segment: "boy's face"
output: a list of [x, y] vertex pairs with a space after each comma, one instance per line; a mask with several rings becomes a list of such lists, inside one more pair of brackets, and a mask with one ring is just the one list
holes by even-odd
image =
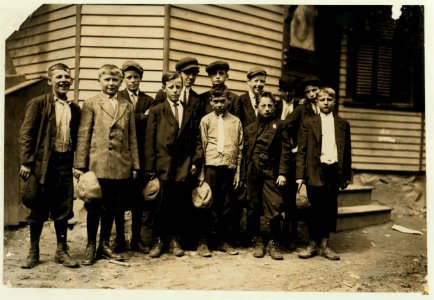
[[227, 71], [223, 70], [218, 70], [214, 73], [209, 75], [210, 79], [211, 79], [212, 85], [223, 84], [228, 78], [229, 77]]
[[320, 93], [322, 94], [318, 94], [318, 96], [317, 103], [321, 112], [325, 114], [329, 114], [332, 111], [334, 107], [335, 101], [331, 96], [325, 93]]
[[124, 78], [125, 84], [127, 89], [132, 92], [136, 92], [138, 91], [141, 80], [141, 76], [137, 71], [133, 70], [128, 70], [124, 72]]
[[118, 91], [122, 83], [122, 78], [120, 75], [102, 74], [99, 79], [100, 84], [102, 92], [110, 96], [114, 96]]
[[317, 102], [316, 101], [316, 96], [319, 90], [319, 87], [317, 86], [307, 85], [309, 86], [306, 86], [304, 91], [305, 95], [305, 98], [313, 103]]
[[285, 101], [285, 102], [289, 102], [294, 98], [295, 94], [295, 90], [293, 88], [289, 88], [289, 89], [282, 90], [280, 91], [280, 95], [281, 99]]
[[265, 118], [267, 118], [271, 116], [274, 113], [275, 109], [274, 103], [273, 100], [267, 97], [262, 97], [259, 102], [258, 107], [258, 114]]
[[266, 80], [266, 76], [264, 75], [258, 75], [248, 80], [247, 81], [248, 85], [249, 85], [251, 90], [255, 93], [258, 94], [262, 93], [263, 90], [265, 85]]
[[229, 103], [229, 102], [227, 98], [222, 97], [220, 98], [213, 98], [210, 102], [211, 105], [216, 114], [223, 114], [227, 110]]
[[48, 78], [48, 84], [53, 87], [52, 88], [54, 95], [61, 99], [67, 98], [66, 97], [66, 95], [70, 88], [73, 82], [70, 72], [63, 70], [53, 70], [52, 73], [51, 77]]
[[189, 69], [180, 73], [183, 80], [184, 86], [188, 87], [189, 88], [194, 84], [198, 74], [198, 70], [193, 68], [194, 69]]
[[173, 79], [166, 82], [165, 86], [163, 86], [163, 88], [166, 94], [168, 99], [174, 102], [177, 102], [179, 99], [180, 93], [182, 89], [182, 81], [181, 77], [179, 77], [174, 79]]

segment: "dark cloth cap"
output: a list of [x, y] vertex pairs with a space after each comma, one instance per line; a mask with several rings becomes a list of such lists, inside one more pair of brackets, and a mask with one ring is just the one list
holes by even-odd
[[187, 71], [185, 70], [196, 68], [194, 69], [199, 69], [199, 67], [198, 62], [196, 58], [189, 57], [186, 57], [182, 58], [177, 62], [175, 67], [177, 72]]
[[211, 62], [206, 68], [206, 72], [209, 74], [212, 74], [219, 70], [229, 71], [229, 65], [227, 62], [221, 61], [213, 61], [215, 62]]
[[123, 72], [124, 72], [130, 69], [133, 69], [137, 71], [141, 74], [143, 74], [143, 68], [137, 62], [130, 60], [124, 62], [121, 68]]
[[296, 86], [295, 82], [290, 78], [286, 76], [279, 78], [279, 86], [280, 90], [285, 91], [291, 90], [295, 88]]
[[321, 81], [318, 76], [313, 75], [309, 75], [305, 77], [301, 80], [301, 83], [302, 87], [305, 87], [309, 85], [316, 86], [320, 87], [321, 85]]
[[267, 76], [267, 73], [263, 68], [259, 67], [252, 67], [247, 73], [247, 78], [250, 79], [251, 79], [256, 76], [261, 75]]

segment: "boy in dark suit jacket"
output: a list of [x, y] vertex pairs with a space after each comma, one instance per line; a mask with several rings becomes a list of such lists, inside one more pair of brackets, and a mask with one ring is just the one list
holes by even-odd
[[299, 253], [299, 258], [310, 258], [318, 253], [317, 247], [320, 242], [320, 254], [330, 260], [338, 260], [339, 256], [330, 248], [328, 243], [331, 231], [335, 231], [336, 227], [337, 213], [338, 206], [337, 201], [339, 190], [347, 187], [351, 179], [351, 147], [350, 124], [345, 120], [333, 113], [336, 97], [334, 90], [327, 87], [319, 90], [317, 97], [320, 114], [310, 118], [305, 119], [300, 130], [298, 141], [298, 151], [296, 159], [296, 179], [298, 186], [306, 182], [308, 198], [311, 204], [308, 213], [309, 245], [303, 252]]
[[180, 228], [184, 223], [185, 212], [192, 207], [191, 198], [191, 183], [192, 177], [197, 176], [202, 160], [202, 146], [200, 140], [200, 134], [191, 107], [180, 103], [179, 99], [183, 84], [182, 79], [178, 73], [167, 72], [162, 75], [163, 88], [167, 97], [166, 101], [151, 108], [148, 119], [146, 138], [145, 159], [145, 170], [149, 179], [158, 178], [161, 184], [159, 201], [154, 221], [155, 243], [150, 252], [150, 257], [159, 257], [162, 253], [164, 237], [170, 239], [169, 248], [175, 256], [183, 256], [184, 252], [179, 243], [179, 237], [182, 232]]
[[55, 261], [67, 267], [79, 267], [78, 263], [69, 256], [67, 242], [67, 221], [73, 217], [73, 154], [76, 148], [78, 127], [80, 122], [80, 109], [78, 105], [67, 99], [67, 93], [73, 81], [69, 67], [60, 63], [51, 66], [48, 70], [48, 83], [52, 89], [51, 93], [29, 100], [25, 117], [20, 132], [20, 157], [21, 161], [20, 176], [23, 180], [27, 181], [31, 175], [36, 176], [37, 184], [43, 187], [38, 199], [39, 203], [30, 209], [30, 213], [27, 219], [30, 227], [30, 247], [28, 257], [20, 267], [27, 269], [32, 268], [39, 264], [39, 242], [44, 223], [49, 217], [54, 221], [57, 240], [57, 247], [55, 255]]
[[120, 217], [124, 215], [124, 205], [131, 178], [135, 179], [140, 168], [137, 146], [134, 111], [132, 103], [118, 95], [118, 90], [122, 82], [122, 74], [120, 69], [114, 65], [107, 64], [102, 66], [98, 71], [101, 92], [84, 102], [82, 109], [82, 117], [78, 134], [78, 140], [77, 151], [74, 165], [78, 174], [89, 170], [95, 173], [101, 187], [102, 195], [101, 201], [97, 203], [86, 203], [87, 215], [87, 228], [88, 240], [83, 265], [91, 265], [95, 262], [96, 239], [100, 218], [101, 220], [101, 227], [99, 245], [96, 255], [99, 258], [122, 260], [122, 256], [113, 252], [109, 245], [109, 241], [115, 216]]
[[266, 80], [267, 72], [263, 69], [259, 67], [254, 67], [247, 72], [247, 83], [249, 86], [249, 90], [245, 93], [240, 96], [240, 108], [239, 117], [243, 125], [246, 126], [254, 122], [258, 113], [257, 107], [260, 94], [264, 91]]
[[245, 127], [245, 139], [247, 143], [246, 151], [245, 166], [242, 170], [248, 173], [246, 174], [247, 184], [247, 197], [248, 201], [247, 218], [247, 230], [249, 235], [253, 237], [253, 256], [259, 258], [265, 256], [264, 246], [260, 232], [260, 215], [263, 213], [269, 222], [270, 230], [270, 239], [267, 248], [269, 254], [274, 260], [279, 260], [283, 259], [283, 255], [279, 252], [278, 241], [281, 236], [281, 225], [283, 202], [282, 195], [279, 189], [286, 185], [286, 179], [290, 171], [290, 140], [286, 129], [279, 116], [275, 116], [274, 99], [271, 93], [263, 93], [260, 98], [258, 104], [258, 117], [256, 121]]
[[[142, 200], [142, 191], [146, 183], [145, 177], [143, 173], [144, 167], [144, 155], [146, 127], [150, 107], [154, 104], [154, 99], [150, 96], [140, 90], [140, 85], [143, 75], [143, 69], [136, 61], [125, 61], [122, 66], [122, 71], [126, 88], [123, 91], [119, 92], [119, 96], [130, 101], [133, 105], [135, 112], [135, 119], [137, 143], [140, 166], [141, 171], [138, 173], [138, 177], [132, 183], [131, 199], [126, 204], [125, 210], [131, 210], [132, 216], [132, 232], [130, 249], [134, 251], [145, 253], [149, 253], [149, 245], [144, 244], [141, 237], [142, 218], [147, 217], [143, 223], [148, 227], [152, 224], [149, 219], [148, 207], [144, 207], [146, 203]], [[116, 219], [116, 245], [114, 249], [117, 252], [124, 252], [126, 247], [124, 228], [124, 218], [120, 214]], [[146, 228], [143, 233], [147, 235], [151, 228]], [[148, 244], [151, 241], [147, 239]]]

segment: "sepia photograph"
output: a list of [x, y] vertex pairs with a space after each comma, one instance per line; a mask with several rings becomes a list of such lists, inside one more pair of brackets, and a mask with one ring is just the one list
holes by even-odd
[[416, 3], [386, 2], [261, 2], [212, 4], [198, 1], [190, 3], [133, 1], [126, 3], [112, 1], [39, 3], [26, 1], [21, 4], [2, 4], [10, 14], [2, 13], [4, 56], [2, 151], [3, 180], [2, 283], [0, 296], [36, 299], [78, 298], [175, 299], [337, 299], [360, 298], [385, 299], [426, 299], [430, 298], [431, 229], [428, 178], [430, 123], [425, 114], [431, 110], [424, 97], [432, 95], [432, 59], [426, 45], [432, 42], [427, 11], [432, 9], [424, 0]]

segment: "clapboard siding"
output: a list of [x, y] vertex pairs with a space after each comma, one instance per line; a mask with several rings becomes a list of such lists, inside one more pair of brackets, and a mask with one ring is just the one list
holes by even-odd
[[163, 66], [164, 30], [164, 5], [82, 5], [82, 14], [80, 44], [80, 77], [78, 98], [80, 103], [100, 90], [97, 80], [98, 68], [104, 64], [114, 64], [120, 67], [125, 60], [134, 60], [143, 66], [145, 70], [140, 89], [153, 96], [161, 86], [161, 78]]
[[28, 18], [20, 27], [20, 29], [10, 36], [6, 41], [6, 45], [13, 64], [18, 73], [25, 74], [27, 79], [33, 79], [45, 75], [48, 67], [53, 64], [59, 62], [67, 63], [74, 72], [75, 43], [76, 29], [76, 5], [42, 5], [39, 9]]
[[210, 88], [211, 84], [205, 69], [206, 65], [215, 60], [226, 60], [230, 65], [230, 78], [227, 84], [230, 89], [239, 94], [247, 90], [246, 77], [246, 72], [254, 66], [260, 66], [266, 69], [268, 74], [267, 83], [267, 90], [278, 93], [278, 79], [281, 74], [281, 55], [283, 32], [283, 7], [275, 5], [270, 9], [264, 9], [272, 6], [265, 5], [172, 5], [170, 11], [170, 38], [169, 69], [173, 70], [177, 61], [184, 56], [193, 56], [198, 59], [201, 70], [194, 87], [197, 92], [202, 92]]

